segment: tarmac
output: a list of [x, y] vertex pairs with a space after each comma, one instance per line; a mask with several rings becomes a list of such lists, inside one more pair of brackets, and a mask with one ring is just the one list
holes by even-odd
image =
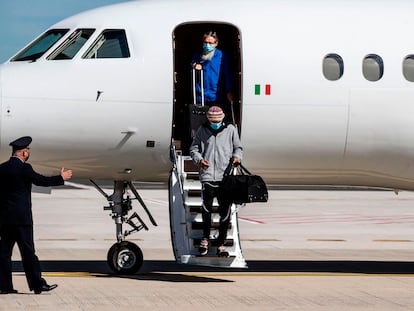
[[397, 195], [391, 191], [355, 190], [271, 190], [269, 202], [249, 204], [239, 210], [239, 223], [243, 253], [249, 269], [224, 269], [176, 264], [173, 254], [169, 230], [168, 191], [164, 189], [144, 189], [139, 191], [158, 224], [157, 228], [151, 224], [140, 206], [134, 201], [134, 211], [138, 212], [150, 229], [132, 235], [127, 239], [139, 245], [144, 254], [144, 265], [136, 275], [121, 276], [113, 273], [106, 264], [107, 251], [115, 241], [115, 226], [108, 212], [103, 210], [108, 201], [92, 187], [83, 189], [56, 188], [49, 194], [33, 193], [33, 207], [35, 226], [35, 244], [45, 277], [49, 284], [59, 284], [58, 288], [51, 292], [34, 295], [27, 286], [17, 246], [13, 256], [14, 270], [13, 274], [14, 286], [20, 293], [0, 296], [0, 310], [137, 310], [143, 308], [154, 310], [302, 310], [310, 311], [355, 310], [414, 310], [414, 193], [402, 192]]

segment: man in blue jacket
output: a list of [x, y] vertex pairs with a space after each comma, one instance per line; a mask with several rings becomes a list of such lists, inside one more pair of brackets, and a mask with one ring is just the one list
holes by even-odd
[[211, 225], [211, 217], [213, 206], [213, 201], [216, 196], [219, 206], [220, 223], [219, 226], [219, 235], [217, 239], [217, 255], [221, 257], [228, 257], [229, 253], [225, 249], [224, 244], [226, 237], [231, 215], [231, 202], [223, 195], [220, 186], [224, 173], [230, 161], [234, 164], [241, 162], [243, 154], [243, 148], [236, 128], [231, 124], [226, 124], [223, 122], [224, 114], [221, 108], [217, 106], [213, 106], [208, 109], [207, 116], [208, 122], [204, 123], [197, 131], [190, 149], [190, 153], [193, 160], [200, 168], [200, 179], [202, 186], [202, 201], [203, 237], [200, 243], [199, 251], [202, 256], [207, 255], [209, 245]]
[[[203, 39], [203, 50], [193, 56], [192, 65], [195, 70], [203, 70], [204, 80], [203, 78], [204, 101], [207, 106], [217, 105], [226, 110], [226, 99], [230, 102], [234, 101], [232, 90], [232, 86], [231, 73], [229, 67], [229, 60], [227, 55], [221, 50], [217, 49], [218, 41], [219, 41], [216, 32], [211, 31], [204, 34]], [[197, 103], [201, 103], [201, 87], [200, 83], [196, 83], [196, 91]]]
[[29, 146], [32, 141], [32, 137], [26, 136], [18, 139], [10, 143], [13, 149], [11, 158], [0, 165], [0, 294], [6, 294], [17, 293], [13, 286], [12, 279], [12, 253], [15, 243], [17, 243], [20, 251], [24, 269], [29, 287], [36, 294], [40, 294], [41, 292], [53, 290], [57, 285], [48, 285], [41, 275], [41, 270], [38, 258], [35, 253], [33, 234], [33, 224], [31, 194], [31, 188], [32, 184], [39, 186], [52, 186], [63, 185], [65, 180], [71, 179], [72, 171], [61, 169], [61, 174], [56, 176], [48, 177], [39, 174], [34, 171], [31, 165], [27, 163], [30, 155], [30, 148]]

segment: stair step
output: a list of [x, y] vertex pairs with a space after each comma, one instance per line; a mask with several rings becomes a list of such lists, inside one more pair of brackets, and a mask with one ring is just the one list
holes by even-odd
[[[192, 224], [192, 229], [195, 230], [199, 230], [203, 229], [203, 223], [201, 222], [193, 221]], [[219, 227], [219, 222], [212, 222], [211, 224], [211, 228], [214, 229], [218, 229]], [[231, 229], [232, 226], [230, 222], [228, 229]]]
[[200, 198], [198, 197], [188, 197], [185, 199], [185, 203], [186, 205], [191, 207], [192, 206], [200, 208], [200, 212], [201, 210], [202, 202]]
[[224, 257], [220, 257], [216, 255], [212, 254], [208, 254], [203, 256], [198, 254], [197, 255], [193, 255], [194, 257], [199, 258], [205, 258], [206, 260], [211, 259], [225, 259], [229, 258], [231, 259], [236, 257], [234, 256]]
[[188, 175], [188, 172], [196, 172], [198, 175], [199, 170], [198, 166], [191, 160], [184, 160], [184, 172], [187, 172]]
[[[224, 243], [224, 246], [227, 247], [232, 247], [234, 244], [234, 240], [232, 239], [226, 239]], [[194, 247], [198, 248], [200, 246], [200, 242], [202, 238], [195, 238], [194, 240], [193, 238], [193, 243]], [[215, 239], [211, 239], [209, 242], [209, 246], [212, 247], [217, 247], [217, 240]]]
[[201, 190], [202, 187], [200, 181], [198, 180], [184, 179], [183, 182], [184, 190], [190, 190], [197, 189]]
[[201, 198], [201, 191], [202, 193], [201, 189], [189, 189], [187, 192], [187, 196], [190, 197], [194, 197]]
[[[200, 205], [192, 204], [194, 205], [189, 205], [190, 209], [191, 210], [189, 210], [191, 214], [201, 213], [202, 211], [202, 207], [200, 202]], [[218, 213], [218, 206], [216, 206], [214, 205], [212, 209], [213, 214], [214, 213]]]
[[199, 173], [197, 172], [186, 172], [187, 177], [185, 177], [189, 180], [199, 180]]
[[236, 268], [247, 268], [247, 265], [243, 258], [240, 258], [236, 256], [224, 257], [219, 257], [215, 255], [198, 256], [192, 255], [182, 255], [180, 259], [181, 263], [187, 264], [198, 265], [209, 266], [213, 267]]

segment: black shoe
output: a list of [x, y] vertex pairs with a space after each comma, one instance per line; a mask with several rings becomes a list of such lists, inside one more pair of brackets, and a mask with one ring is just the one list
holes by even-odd
[[59, 286], [56, 284], [49, 285], [47, 284], [43, 284], [40, 289], [35, 289], [34, 292], [36, 294], [40, 294], [42, 292], [46, 292], [51, 291], [57, 287]]
[[0, 290], [0, 294], [17, 294], [18, 292], [17, 290], [13, 289], [9, 289], [7, 290]]
[[209, 244], [208, 239], [204, 238], [203, 238], [200, 243], [199, 250], [200, 256], [205, 256], [208, 252], [208, 246]]
[[220, 245], [222, 246], [219, 246], [217, 249], [217, 253], [216, 253], [218, 257], [227, 257], [225, 258], [229, 257], [229, 252], [226, 251], [224, 246]]

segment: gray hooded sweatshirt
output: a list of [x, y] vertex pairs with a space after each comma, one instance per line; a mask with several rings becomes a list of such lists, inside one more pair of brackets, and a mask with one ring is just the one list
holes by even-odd
[[206, 169], [200, 168], [200, 182], [213, 181], [221, 181], [225, 170], [228, 165], [231, 158], [236, 157], [242, 160], [243, 150], [237, 130], [232, 124], [228, 125], [224, 124], [217, 130], [213, 130], [210, 126], [208, 122], [198, 128], [190, 149], [190, 154], [194, 162], [199, 165], [200, 161], [203, 159], [208, 160], [210, 166]]

